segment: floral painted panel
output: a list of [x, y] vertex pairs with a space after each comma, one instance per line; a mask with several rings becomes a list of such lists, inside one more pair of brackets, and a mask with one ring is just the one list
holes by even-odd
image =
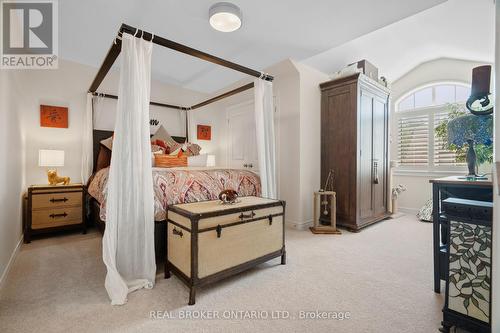
[[449, 283], [448, 308], [479, 320], [489, 323], [490, 304], [491, 270], [491, 227], [472, 224], [455, 221], [450, 221], [450, 248]]
[[[216, 200], [221, 191], [227, 189], [233, 189], [237, 192], [239, 196], [261, 196], [261, 186], [260, 177], [252, 171], [236, 169], [196, 168], [185, 167], [187, 168], [153, 168], [154, 203], [155, 207], [155, 221], [162, 221], [166, 219], [166, 212], [169, 205], [211, 200]], [[93, 178], [88, 188], [88, 193], [100, 203], [100, 217], [104, 222], [106, 218], [106, 191], [109, 168], [105, 168], [98, 171]]]

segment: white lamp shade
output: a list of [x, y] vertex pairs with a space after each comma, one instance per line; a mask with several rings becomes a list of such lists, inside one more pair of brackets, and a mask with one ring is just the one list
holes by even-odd
[[215, 167], [216, 163], [215, 165], [215, 155], [208, 155], [207, 158], [207, 167]]
[[39, 166], [42, 167], [60, 167], [64, 166], [64, 151], [62, 150], [39, 150]]

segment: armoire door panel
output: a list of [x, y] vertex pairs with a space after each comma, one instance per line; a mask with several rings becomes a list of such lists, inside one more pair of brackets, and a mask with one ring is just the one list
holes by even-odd
[[361, 219], [370, 218], [373, 214], [372, 189], [373, 177], [372, 154], [373, 128], [372, 127], [372, 114], [373, 96], [363, 92], [361, 92], [360, 103], [360, 131], [359, 135], [360, 139], [359, 173], [359, 210]]
[[[356, 114], [351, 112], [335, 112], [334, 114], [330, 114], [327, 120], [322, 123], [322, 145], [324, 145], [322, 152], [322, 158], [323, 164], [321, 177], [323, 186], [326, 180], [329, 170], [332, 169], [334, 176], [333, 187], [337, 194], [337, 214], [339, 219], [348, 220], [351, 215], [354, 208], [353, 201], [355, 202], [356, 198], [356, 194], [354, 190], [355, 183], [351, 177], [345, 177], [346, 173], [352, 172], [352, 155], [355, 154], [355, 138], [351, 130], [352, 124], [356, 124]], [[333, 89], [326, 95], [326, 102], [328, 110], [348, 110], [352, 109], [352, 89], [348, 86], [344, 86], [337, 89]]]
[[373, 190], [374, 212], [375, 215], [384, 214], [387, 210], [387, 182], [386, 176], [387, 164], [388, 162], [386, 157], [387, 153], [387, 123], [386, 118], [387, 114], [386, 109], [388, 108], [385, 100], [378, 98], [373, 98], [373, 159], [377, 166], [376, 170], [377, 174], [378, 182], [373, 184]]

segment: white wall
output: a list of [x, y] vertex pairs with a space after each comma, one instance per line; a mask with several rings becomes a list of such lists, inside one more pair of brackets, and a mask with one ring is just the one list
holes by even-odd
[[[38, 149], [60, 149], [65, 151], [65, 166], [58, 168], [59, 174], [70, 176], [73, 182], [80, 182], [81, 154], [82, 125], [86, 99], [86, 92], [97, 70], [96, 68], [61, 60], [58, 70], [44, 70], [18, 71], [13, 74], [12, 82], [22, 89], [22, 98], [18, 99], [20, 120], [25, 139], [25, 171], [26, 184], [46, 184], [46, 177], [44, 168], [38, 167]], [[205, 95], [177, 87], [153, 81], [151, 85], [151, 99], [155, 101], [187, 106], [205, 99]], [[39, 110], [40, 104], [63, 106], [69, 107], [69, 127], [65, 129], [40, 127]], [[184, 115], [175, 110], [158, 107], [152, 107], [152, 117], [157, 118], [165, 125], [172, 135], [185, 135]], [[116, 101], [112, 100], [103, 100], [106, 106], [105, 111], [98, 115], [96, 128], [105, 129], [113, 129]], [[98, 91], [116, 94], [118, 87], [119, 72], [110, 72]], [[214, 150], [213, 146], [217, 144], [217, 128], [215, 128], [214, 141], [201, 141], [202, 152], [210, 152]]]
[[[392, 84], [391, 129], [391, 159], [397, 160], [397, 126], [394, 115], [395, 109], [395, 104], [400, 97], [417, 87], [436, 82], [451, 81], [471, 84], [472, 68], [477, 66], [486, 64], [476, 62], [454, 59], [437, 59], [432, 61], [426, 62], [416, 67], [398, 80]], [[415, 212], [423, 206], [427, 200], [432, 197], [432, 192], [429, 180], [435, 178], [448, 176], [456, 174], [456, 172], [432, 173], [433, 174], [412, 172], [408, 174], [395, 170], [393, 178], [393, 185], [402, 184], [407, 187], [407, 191], [402, 193], [399, 198], [399, 208], [409, 211]], [[491, 172], [491, 166], [486, 166], [484, 172]], [[467, 173], [465, 167], [463, 173]]]
[[[225, 109], [216, 104], [212, 104], [190, 112], [191, 117], [189, 121], [190, 127], [190, 133], [189, 138], [191, 142], [199, 144], [202, 148], [201, 153], [215, 155], [216, 166], [221, 167], [226, 167], [226, 129], [227, 131]], [[197, 139], [197, 125], [207, 125], [211, 126], [211, 141]]]
[[329, 75], [301, 63], [295, 63], [300, 75], [300, 180], [300, 197], [299, 197], [301, 209], [301, 229], [312, 223], [313, 205], [312, 193], [321, 188], [324, 184], [320, 184], [321, 166], [321, 92], [319, 84], [329, 80]]
[[[301, 229], [306, 227], [312, 222], [312, 193], [320, 188], [320, 104], [321, 98], [319, 83], [329, 80], [327, 75], [315, 69], [300, 63], [287, 59], [264, 70], [274, 76], [273, 91], [275, 98], [276, 112], [275, 117], [277, 153], [278, 191], [280, 199], [285, 200], [287, 204], [286, 224]], [[253, 89], [226, 99], [214, 105], [214, 108], [227, 108], [253, 99]], [[230, 90], [250, 82], [252, 78], [247, 78], [216, 93]]]
[[299, 72], [291, 60], [286, 60], [266, 69], [266, 72], [272, 73], [275, 77], [273, 84], [273, 89], [277, 111], [276, 119], [275, 123], [277, 128], [277, 151], [278, 161], [277, 166], [279, 193], [279, 197], [287, 202], [286, 210], [286, 223], [293, 226], [298, 226], [301, 222], [300, 183], [300, 162], [301, 158], [300, 143], [300, 80]]
[[16, 102], [18, 98], [22, 98], [22, 94], [19, 94], [16, 86], [12, 84], [11, 72], [0, 69], [0, 182], [0, 288], [7, 273], [17, 248], [20, 243], [22, 235], [21, 219], [22, 209], [22, 194], [25, 183], [23, 169], [23, 137], [19, 115], [19, 110]]

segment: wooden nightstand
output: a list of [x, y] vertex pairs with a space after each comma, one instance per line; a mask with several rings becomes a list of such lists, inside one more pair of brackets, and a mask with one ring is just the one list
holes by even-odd
[[62, 230], [81, 229], [83, 233], [86, 233], [85, 213], [85, 189], [83, 185], [79, 184], [73, 184], [64, 186], [33, 185], [28, 188], [27, 201], [26, 222], [24, 228], [24, 243], [30, 243], [32, 235], [45, 233]]

